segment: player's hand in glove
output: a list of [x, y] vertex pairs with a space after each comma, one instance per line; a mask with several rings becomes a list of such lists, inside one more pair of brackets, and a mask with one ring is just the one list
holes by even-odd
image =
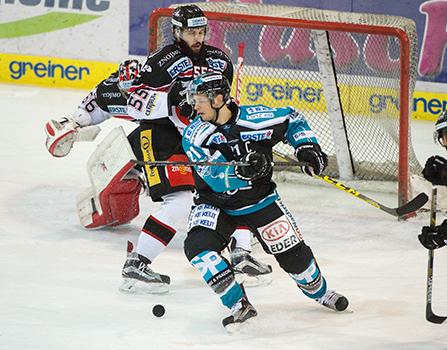
[[310, 165], [301, 167], [302, 172], [310, 176], [322, 174], [328, 163], [327, 159], [327, 155], [323, 152], [318, 144], [312, 143], [303, 143], [296, 149], [295, 154], [299, 162], [306, 162]]
[[235, 173], [238, 178], [249, 181], [255, 180], [265, 176], [271, 171], [272, 166], [266, 155], [261, 153], [250, 152], [243, 157], [240, 161], [251, 164], [247, 166], [235, 166]]
[[434, 185], [447, 185], [447, 160], [440, 156], [433, 156], [428, 158], [426, 162], [425, 166], [422, 172], [423, 177]]
[[170, 89], [168, 93], [168, 102], [171, 106], [175, 106], [178, 114], [179, 113], [184, 117], [191, 119], [195, 118], [196, 112], [193, 107], [187, 101], [186, 96], [187, 92], [187, 88], [184, 87], [182, 82], [177, 80]]
[[431, 250], [436, 249], [442, 247], [446, 245], [447, 237], [447, 219], [442, 224], [433, 228], [427, 226], [423, 226], [422, 229], [421, 234], [417, 235], [419, 240], [424, 247]]
[[67, 117], [62, 117], [58, 120], [50, 120], [45, 125], [46, 140], [45, 144], [50, 154], [56, 157], [64, 157], [70, 152], [73, 146], [74, 142], [81, 141], [90, 141], [94, 140], [100, 131], [99, 127], [95, 125], [91, 125], [82, 127], [72, 119]]

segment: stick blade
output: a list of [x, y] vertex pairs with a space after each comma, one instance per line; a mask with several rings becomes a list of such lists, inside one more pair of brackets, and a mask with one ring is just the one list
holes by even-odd
[[421, 208], [429, 199], [429, 197], [424, 193], [420, 193], [420, 194], [413, 198], [412, 200], [400, 207], [396, 208], [396, 212], [398, 216], [402, 216], [413, 212]]
[[434, 313], [430, 311], [426, 313], [426, 320], [432, 323], [438, 324], [442, 324], [447, 318], [447, 317], [444, 317], [433, 314]]

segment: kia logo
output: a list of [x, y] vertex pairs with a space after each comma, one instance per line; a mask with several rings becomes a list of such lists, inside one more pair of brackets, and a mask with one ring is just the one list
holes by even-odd
[[261, 233], [262, 237], [267, 241], [274, 241], [279, 239], [286, 235], [289, 232], [290, 228], [290, 224], [285, 220], [281, 220], [273, 223], [266, 227]]

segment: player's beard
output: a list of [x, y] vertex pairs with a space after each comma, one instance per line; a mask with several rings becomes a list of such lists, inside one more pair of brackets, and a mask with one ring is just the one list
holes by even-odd
[[[201, 52], [203, 51], [204, 45], [204, 44], [199, 42], [192, 45], [192, 47], [189, 46], [184, 40], [180, 39], [178, 42], [178, 46], [179, 45], [182, 52], [188, 56], [192, 58], [192, 57], [196, 57], [200, 56]], [[196, 45], [197, 45], [198, 49], [197, 49], [193, 51], [193, 47]], [[198, 47], [199, 46], [200, 44], [200, 47]]]
[[199, 42], [198, 42], [194, 44], [193, 44], [190, 48], [192, 52], [196, 55], [198, 55], [200, 52], [203, 46], [203, 43]]

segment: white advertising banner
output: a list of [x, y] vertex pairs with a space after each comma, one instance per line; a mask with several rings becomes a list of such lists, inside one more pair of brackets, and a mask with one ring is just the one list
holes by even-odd
[[42, 55], [54, 57], [111, 62], [118, 62], [128, 56], [129, 34], [129, 1], [121, 0], [106, 1], [102, 0], [4, 0], [0, 2], [0, 46], [3, 53], [30, 55]]

